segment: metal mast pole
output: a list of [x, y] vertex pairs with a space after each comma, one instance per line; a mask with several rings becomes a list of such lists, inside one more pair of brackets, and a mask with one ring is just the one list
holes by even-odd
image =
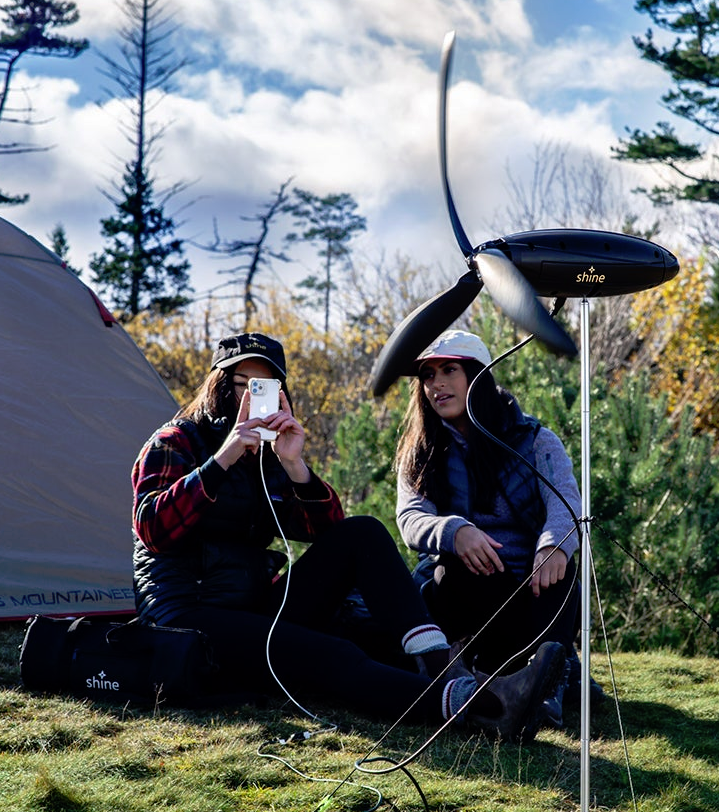
[[590, 650], [591, 564], [590, 535], [591, 508], [590, 471], [590, 384], [589, 331], [589, 301], [585, 296], [581, 301], [581, 388], [581, 493], [582, 497], [581, 538], [581, 592], [582, 596], [581, 619], [581, 740], [580, 763], [580, 800], [581, 812], [589, 812], [590, 774]]

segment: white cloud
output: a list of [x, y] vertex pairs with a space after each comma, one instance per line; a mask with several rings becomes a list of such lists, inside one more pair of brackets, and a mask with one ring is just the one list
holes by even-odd
[[[208, 69], [186, 68], [177, 94], [166, 98], [156, 111], [168, 125], [157, 170], [163, 182], [194, 181], [184, 198], [195, 203], [182, 214], [182, 236], [208, 242], [216, 216], [224, 232], [240, 228], [240, 215], [253, 215], [287, 177], [316, 193], [346, 191], [355, 196], [370, 225], [366, 240], [388, 250], [416, 251], [420, 262], [457, 259], [443, 203], [437, 156], [437, 67], [444, 32], [456, 28], [464, 71], [451, 84], [449, 113], [451, 178], [459, 211], [473, 240], [486, 239], [482, 225], [502, 202], [507, 160], [521, 166], [539, 139], [568, 141], [605, 155], [617, 136], [611, 114], [624, 97], [634, 106], [656, 79], [632, 51], [631, 41], [587, 31], [543, 48], [534, 43], [522, 0], [352, 0], [242, 0], [173, 0], [175, 21], [187, 28], [186, 42], [201, 51], [206, 64], [211, 54], [217, 56]], [[99, 219], [113, 210], [100, 191], [119, 176], [118, 160], [129, 148], [117, 123], [118, 103], [78, 104], [76, 83], [46, 77], [33, 98], [36, 109], [53, 120], [35, 137], [58, 146], [51, 152], [4, 161], [2, 190], [33, 194], [29, 205], [0, 212], [42, 240], [59, 220], [66, 226], [75, 265], [84, 265], [89, 253], [100, 250]], [[83, 25], [67, 34], [97, 38], [101, 42], [121, 25], [116, 4], [101, 0], [78, 0]], [[198, 288], [210, 285], [218, 263], [194, 254]], [[478, 68], [473, 76], [470, 63], [476, 56]]]
[[265, 71], [278, 71], [295, 83], [320, 85], [329, 89], [369, 83], [379, 77], [393, 75], [396, 68], [422, 54], [436, 54], [446, 31], [456, 29], [466, 41], [483, 39], [493, 43], [504, 37], [510, 41], [524, 41], [531, 36], [521, 0], [489, 0], [485, 4], [466, 0], [398, 0], [389, 4], [383, 0], [356, 0], [350, 3], [339, 3], [334, 0], [246, 0], [241, 4], [226, 0], [200, 4], [195, 0], [179, 0], [178, 13], [190, 25], [213, 36], [222, 31], [220, 43], [223, 57], [229, 63], [256, 67]]
[[618, 43], [604, 39], [587, 29], [581, 29], [574, 40], [559, 39], [549, 47], [534, 47], [522, 53], [494, 50], [478, 53], [478, 61], [483, 79], [488, 86], [504, 94], [531, 98], [539, 94], [561, 95], [573, 90], [598, 91], [610, 94], [635, 90], [651, 90], [661, 86], [663, 72], [655, 66], [639, 59], [635, 48], [628, 38]]
[[99, 38], [104, 38], [113, 32], [118, 30], [124, 20], [121, 3], [117, 2], [108, 2], [108, 0], [75, 0], [76, 5], [79, 12], [79, 21], [71, 28], [66, 29], [66, 35], [73, 37], [87, 37], [92, 41]]
[[241, 80], [234, 76], [229, 76], [216, 68], [201, 74], [195, 74], [185, 70], [181, 80], [183, 93], [190, 97], [203, 99], [210, 108], [220, 117], [228, 117], [241, 111], [246, 101], [244, 86]]

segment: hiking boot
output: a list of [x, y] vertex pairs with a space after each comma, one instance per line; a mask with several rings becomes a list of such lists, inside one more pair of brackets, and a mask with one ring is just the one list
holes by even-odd
[[[572, 653], [568, 658], [569, 672], [568, 674], [567, 685], [564, 696], [564, 701], [569, 705], [579, 705], [581, 700], [581, 664], [576, 649], [573, 649]], [[602, 687], [590, 676], [590, 707], [600, 706], [606, 699], [606, 695]]]
[[542, 704], [540, 722], [539, 726], [560, 730], [564, 727], [563, 716], [563, 705], [565, 692], [568, 684], [570, 669], [570, 663], [567, 659], [562, 678], [559, 682], [554, 693], [546, 698]]
[[461, 642], [456, 642], [449, 648], [436, 650], [419, 654], [414, 657], [419, 673], [434, 679], [440, 677], [446, 681], [464, 677], [474, 678], [473, 674], [466, 666], [461, 654], [463, 646]]
[[[544, 642], [529, 660], [527, 665], [516, 673], [495, 678], [486, 688], [501, 701], [501, 711], [497, 717], [487, 717], [473, 713], [470, 705], [466, 718], [467, 724], [479, 726], [487, 732], [508, 741], [528, 743], [533, 740], [543, 719], [543, 700], [556, 694], [559, 683], [563, 680], [566, 660], [563, 645], [553, 642]], [[475, 677], [481, 687], [487, 679], [487, 675], [475, 671]]]

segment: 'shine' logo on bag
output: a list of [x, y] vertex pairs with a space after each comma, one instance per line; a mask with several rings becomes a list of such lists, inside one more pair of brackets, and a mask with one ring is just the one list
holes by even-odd
[[119, 691], [120, 685], [118, 681], [113, 681], [107, 678], [107, 676], [103, 670], [98, 675], [86, 679], [86, 687], [89, 689], [102, 689], [106, 690]]

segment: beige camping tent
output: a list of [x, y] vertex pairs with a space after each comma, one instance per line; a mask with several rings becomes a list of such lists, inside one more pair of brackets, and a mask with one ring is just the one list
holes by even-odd
[[20, 618], [34, 614], [79, 615], [133, 611], [130, 470], [141, 444], [157, 426], [172, 417], [178, 405], [128, 334], [113, 319], [83, 282], [64, 268], [57, 256], [5, 220], [0, 219], [0, 414], [3, 425], [0, 449], [0, 618]]

